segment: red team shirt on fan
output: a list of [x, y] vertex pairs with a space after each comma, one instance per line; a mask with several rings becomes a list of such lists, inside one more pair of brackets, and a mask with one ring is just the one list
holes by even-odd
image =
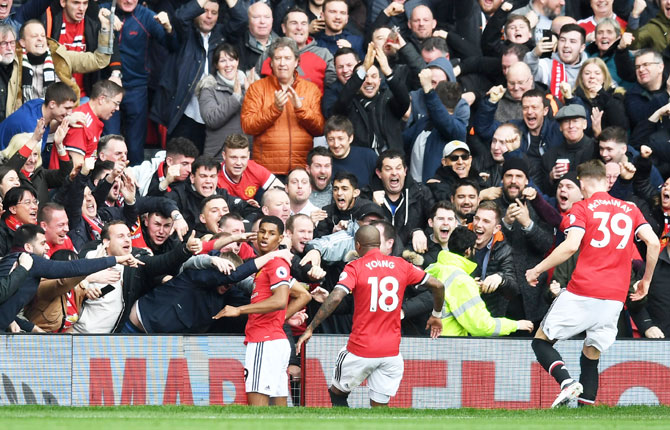
[[276, 177], [266, 168], [249, 159], [247, 167], [243, 173], [239, 183], [235, 183], [226, 173], [224, 163], [222, 163], [218, 178], [217, 187], [226, 189], [231, 195], [247, 200], [253, 199], [259, 189], [267, 189]]
[[567, 286], [568, 291], [581, 296], [625, 302], [628, 293], [632, 258], [636, 249], [635, 240], [638, 229], [648, 223], [637, 207], [632, 203], [617, 199], [604, 192], [598, 192], [588, 199], [575, 203], [564, 222], [566, 234], [572, 227], [586, 230], [580, 246], [580, 252], [576, 267]]
[[[249, 342], [256, 343], [287, 338], [283, 328], [286, 312], [286, 307], [276, 311], [264, 314], [249, 314], [245, 330], [245, 344]], [[289, 265], [286, 261], [280, 258], [274, 258], [263, 267], [256, 275], [254, 281], [254, 287], [251, 298], [251, 304], [260, 302], [267, 299], [273, 295], [272, 290], [280, 286], [285, 285], [290, 287], [291, 278]]]
[[424, 271], [401, 258], [383, 255], [378, 249], [373, 249], [360, 258], [347, 264], [339, 279], [337, 286], [345, 289], [353, 294], [354, 302], [353, 328], [346, 349], [355, 355], [368, 358], [389, 357], [398, 355], [401, 336], [401, 324], [400, 315], [404, 293], [407, 285], [424, 284], [429, 276]]
[[[89, 103], [87, 103], [73, 110], [76, 112], [83, 112], [85, 116], [85, 121], [84, 126], [80, 128], [70, 127], [63, 143], [67, 151], [75, 152], [87, 158], [93, 155], [97, 148], [100, 136], [103, 130], [104, 124], [91, 109]], [[52, 151], [49, 167], [51, 169], [56, 169], [59, 167], [57, 151]]]
[[[78, 23], [70, 23], [67, 19], [65, 14], [63, 14], [63, 21], [60, 36], [58, 41], [60, 44], [65, 46], [68, 51], [82, 52], [86, 52], [86, 41], [84, 35], [84, 19]], [[86, 96], [83, 78], [84, 75], [80, 73], [72, 73], [72, 76], [80, 89], [80, 97]]]

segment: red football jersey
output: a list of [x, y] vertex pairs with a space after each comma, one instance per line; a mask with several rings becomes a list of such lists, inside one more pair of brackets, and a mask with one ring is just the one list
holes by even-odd
[[218, 178], [218, 188], [223, 188], [227, 190], [229, 194], [247, 200], [253, 199], [259, 189], [267, 189], [276, 177], [266, 168], [252, 160], [249, 160], [247, 167], [243, 173], [239, 183], [234, 183], [226, 173], [224, 163], [222, 163]]
[[[97, 149], [100, 136], [103, 130], [104, 124], [95, 114], [91, 109], [89, 103], [74, 109], [74, 112], [83, 112], [85, 115], [85, 122], [84, 126], [80, 128], [70, 127], [63, 143], [67, 151], [77, 152], [87, 158], [91, 156]], [[52, 149], [49, 169], [57, 169], [59, 166], [57, 151]]]
[[[283, 329], [285, 318], [286, 308], [264, 314], [249, 314], [245, 330], [245, 343], [250, 342], [256, 343], [278, 339], [287, 339], [286, 335]], [[284, 285], [290, 286], [291, 277], [290, 274], [290, 268], [287, 262], [280, 258], [275, 258], [269, 262], [256, 274], [254, 282], [254, 287], [251, 298], [251, 303], [258, 303], [272, 296], [274, 288]]]
[[428, 275], [424, 271], [401, 258], [383, 255], [378, 249], [373, 249], [360, 258], [347, 264], [340, 276], [337, 286], [345, 289], [353, 294], [354, 303], [353, 327], [347, 346], [347, 350], [358, 356], [368, 358], [398, 356], [401, 337], [401, 325], [400, 314], [405, 290], [408, 285], [421, 284], [427, 281]]
[[580, 228], [585, 230], [576, 267], [567, 286], [568, 291], [581, 296], [620, 301], [624, 302], [628, 294], [632, 259], [636, 247], [634, 242], [638, 229], [647, 223], [639, 209], [632, 203], [617, 199], [604, 192], [598, 192], [588, 199], [575, 203], [567, 217], [567, 231], [572, 228]]

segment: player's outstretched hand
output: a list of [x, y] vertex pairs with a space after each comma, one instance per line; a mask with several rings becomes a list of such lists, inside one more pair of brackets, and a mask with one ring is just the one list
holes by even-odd
[[426, 330], [430, 330], [430, 337], [434, 339], [438, 338], [442, 332], [442, 322], [440, 318], [435, 317], [431, 315], [427, 322]]
[[310, 339], [313, 333], [312, 329], [308, 326], [298, 340], [295, 345], [296, 351], [296, 355], [300, 354], [302, 345], [309, 339]]
[[533, 286], [533, 287], [537, 286], [538, 282], [539, 275], [540, 275], [535, 268], [531, 268], [526, 271], [526, 279], [529, 285]]
[[649, 282], [644, 280], [640, 280], [637, 284], [637, 287], [634, 293], [630, 295], [631, 300], [636, 301], [638, 301], [642, 299], [647, 295], [649, 287]]
[[33, 262], [32, 256], [30, 254], [23, 252], [25, 253], [21, 253], [18, 259], [18, 263], [27, 271], [31, 269]]
[[236, 317], [240, 315], [240, 311], [239, 308], [233, 306], [227, 305], [212, 318], [214, 319], [219, 319], [223, 317]]
[[532, 332], [534, 326], [532, 322], [528, 320], [518, 320], [517, 323], [517, 331], [525, 331]]

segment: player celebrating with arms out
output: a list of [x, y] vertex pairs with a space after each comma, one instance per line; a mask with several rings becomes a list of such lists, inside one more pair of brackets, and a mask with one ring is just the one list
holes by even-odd
[[[639, 238], [647, 245], [645, 274], [631, 298], [637, 300], [643, 298], [647, 293], [659, 253], [659, 242], [651, 227], [634, 204], [614, 198], [607, 193], [608, 183], [604, 164], [597, 159], [578, 165], [578, 175], [584, 200], [575, 203], [565, 220], [567, 237], [551, 254], [536, 266], [525, 273], [529, 284], [536, 285], [540, 274], [564, 262], [579, 249], [580, 255], [565, 292], [559, 295], [542, 322], [531, 345], [538, 361], [561, 386], [561, 391], [551, 407], [565, 404], [577, 397], [580, 405], [591, 405], [595, 403], [598, 386], [598, 365], [600, 354], [612, 345], [617, 333], [617, 321], [628, 293], [632, 256], [635, 248], [634, 239]], [[581, 373], [579, 382], [572, 379], [560, 355], [552, 346], [556, 341], [569, 338], [585, 331], [586, 335], [580, 361]]]
[[[285, 320], [307, 305], [311, 298], [307, 290], [290, 277], [290, 266], [284, 259], [276, 257], [265, 265], [256, 275], [250, 304], [238, 307], [228, 305], [212, 318], [235, 317], [244, 314], [250, 314], [245, 329], [246, 356], [245, 361], [245, 385], [249, 406], [268, 406], [272, 397], [274, 406], [287, 406], [288, 386], [287, 371], [291, 348], [283, 327]], [[260, 221], [257, 235], [258, 249], [261, 256], [277, 250], [283, 239], [284, 223], [276, 216], [264, 216]]]
[[340, 351], [329, 392], [333, 406], [348, 407], [347, 399], [350, 392], [367, 378], [371, 406], [385, 406], [398, 390], [404, 369], [404, 362], [399, 350], [401, 335], [401, 306], [407, 285], [426, 285], [432, 289], [434, 301], [434, 311], [427, 324], [433, 338], [439, 336], [442, 330], [441, 311], [444, 304], [444, 284], [401, 258], [383, 255], [380, 250], [380, 232], [375, 226], [362, 226], [355, 234], [355, 248], [361, 258], [347, 264], [340, 276], [338, 283], [316, 314], [314, 318], [296, 344], [296, 349], [299, 353], [302, 344], [311, 337], [314, 329], [335, 310], [342, 299], [351, 292], [354, 298], [353, 328], [347, 345]]

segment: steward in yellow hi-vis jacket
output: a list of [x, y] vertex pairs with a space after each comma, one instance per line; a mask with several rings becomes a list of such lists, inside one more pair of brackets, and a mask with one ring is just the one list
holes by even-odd
[[426, 272], [443, 282], [445, 286], [445, 304], [442, 311], [442, 317], [443, 329], [442, 336], [493, 336], [506, 335], [516, 331], [519, 327], [519, 322], [505, 318], [496, 318], [492, 317], [481, 298], [478, 284], [470, 275], [476, 267], [476, 263], [463, 256], [447, 251], [440, 251], [437, 261], [426, 268]]

